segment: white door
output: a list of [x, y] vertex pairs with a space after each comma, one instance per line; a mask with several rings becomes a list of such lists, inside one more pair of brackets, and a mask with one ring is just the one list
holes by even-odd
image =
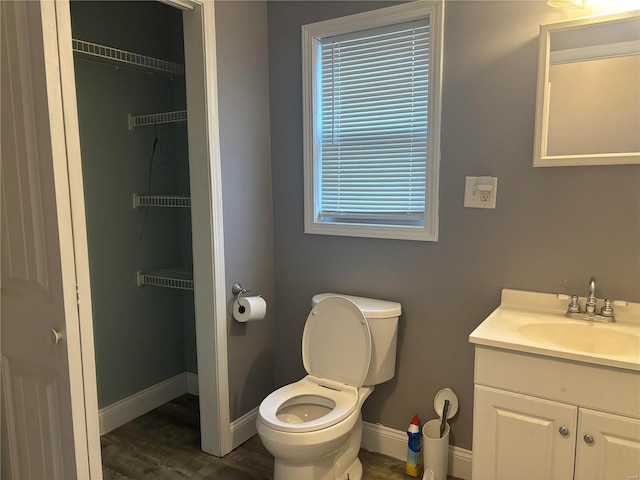
[[472, 475], [475, 480], [558, 479], [568, 480], [573, 479], [574, 451], [577, 417], [577, 407], [477, 385], [474, 391], [474, 419]]
[[580, 408], [579, 414], [579, 434], [577, 439], [576, 456], [576, 480], [627, 480], [640, 478], [640, 420]]
[[1, 1], [0, 8], [2, 25], [1, 52], [1, 204], [2, 208], [1, 267], [2, 314], [1, 335], [2, 369], [2, 478], [35, 479], [101, 478], [99, 439], [97, 435], [97, 405], [95, 401], [95, 373], [91, 374], [93, 349], [92, 338], [82, 333], [76, 296], [77, 280], [72, 212], [69, 194], [68, 156], [75, 146], [69, 139], [68, 105], [64, 105], [64, 87], [61, 83], [62, 60], [58, 54], [58, 43], [61, 32], [56, 19], [56, 10], [69, 5], [56, 2]]

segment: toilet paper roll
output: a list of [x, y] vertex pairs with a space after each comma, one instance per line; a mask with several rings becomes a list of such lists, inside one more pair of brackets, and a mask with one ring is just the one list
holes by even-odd
[[246, 297], [241, 297], [235, 300], [233, 306], [233, 317], [240, 322], [245, 322], [261, 320], [266, 316], [266, 302], [261, 296], [248, 296]]

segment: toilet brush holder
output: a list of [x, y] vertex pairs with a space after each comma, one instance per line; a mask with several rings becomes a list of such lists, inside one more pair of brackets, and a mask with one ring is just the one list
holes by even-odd
[[425, 472], [433, 473], [433, 480], [447, 480], [449, 454], [449, 441], [450, 427], [447, 420], [455, 416], [458, 410], [458, 399], [454, 392], [448, 388], [444, 388], [437, 393], [434, 399], [434, 409], [440, 418], [431, 420], [424, 424], [422, 429], [423, 441], [424, 468]]
[[450, 428], [448, 423], [445, 423], [445, 428], [441, 437], [440, 432], [441, 419], [429, 420], [422, 428], [423, 440], [424, 465], [425, 471], [429, 470], [433, 471], [433, 476], [434, 480], [447, 480], [448, 466], [448, 453]]

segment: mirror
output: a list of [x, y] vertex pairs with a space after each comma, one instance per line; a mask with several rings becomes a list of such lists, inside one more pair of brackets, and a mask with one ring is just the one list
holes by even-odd
[[631, 164], [640, 164], [640, 11], [561, 22], [541, 26], [539, 54], [534, 153], [534, 167], [553, 166]]

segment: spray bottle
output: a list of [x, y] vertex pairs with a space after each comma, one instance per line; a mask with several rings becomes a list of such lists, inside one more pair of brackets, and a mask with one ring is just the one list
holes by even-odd
[[407, 463], [406, 468], [406, 473], [411, 476], [416, 477], [422, 476], [423, 466], [422, 441], [422, 435], [418, 415], [416, 414], [412, 419], [407, 432], [408, 438]]

